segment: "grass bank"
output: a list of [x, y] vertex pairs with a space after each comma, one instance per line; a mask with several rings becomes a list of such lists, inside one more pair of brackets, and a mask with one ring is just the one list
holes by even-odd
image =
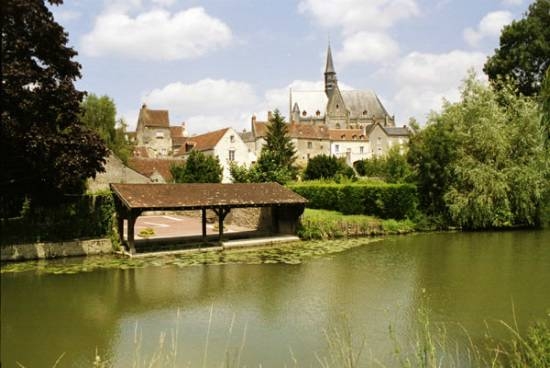
[[365, 215], [345, 215], [339, 212], [335, 211], [312, 209], [306, 209], [302, 218], [301, 226], [297, 234], [304, 240], [322, 240], [366, 236], [386, 235], [395, 234], [404, 234], [414, 232], [417, 228], [417, 224], [413, 221], [409, 219], [400, 220], [388, 219], [384, 220], [373, 216]]

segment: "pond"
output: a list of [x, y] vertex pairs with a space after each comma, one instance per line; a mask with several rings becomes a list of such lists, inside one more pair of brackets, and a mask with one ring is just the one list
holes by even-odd
[[[146, 260], [120, 261], [108, 258], [33, 263], [4, 266], [1, 278], [1, 362], [3, 366], [48, 367], [72, 367], [92, 366], [96, 353], [113, 366], [147, 366], [156, 356], [181, 366], [219, 367], [221, 362], [248, 367], [318, 366], [330, 353], [329, 342], [353, 347], [355, 352], [362, 351], [360, 367], [378, 361], [393, 367], [397, 346], [407, 351], [414, 342], [426, 314], [432, 326], [444, 322], [448, 338], [471, 339], [476, 344], [484, 338], [488, 328], [497, 339], [510, 335], [498, 320], [513, 323], [515, 314], [519, 330], [524, 331], [528, 324], [544, 317], [550, 307], [550, 230], [476, 233], [433, 233], [391, 237], [382, 240], [360, 239], [320, 243], [310, 242], [292, 245], [300, 251], [271, 250], [252, 254], [241, 253], [225, 257], [226, 264], [212, 258], [175, 257]], [[331, 254], [328, 249], [342, 250]], [[10, 272], [20, 268], [30, 270]]]

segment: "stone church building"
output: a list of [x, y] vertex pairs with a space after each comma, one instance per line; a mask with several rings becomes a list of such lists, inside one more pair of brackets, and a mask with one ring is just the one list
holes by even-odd
[[329, 129], [363, 129], [377, 123], [385, 127], [395, 127], [395, 121], [394, 116], [390, 116], [375, 93], [370, 90], [361, 91], [357, 90], [348, 91], [340, 90], [332, 58], [331, 50], [329, 44], [324, 76], [325, 84], [325, 91], [290, 91], [290, 120], [295, 123], [316, 124], [322, 124]]
[[[289, 94], [290, 108], [288, 131], [291, 139], [297, 151], [297, 163], [305, 167], [309, 159], [321, 154], [344, 158], [350, 166], [356, 161], [384, 155], [394, 146], [402, 146], [408, 141], [411, 131], [406, 127], [395, 127], [395, 117], [389, 114], [375, 93], [369, 90], [363, 91], [358, 90], [348, 91], [340, 90], [329, 44], [324, 75], [325, 90], [307, 91], [291, 90]], [[270, 118], [270, 112], [266, 121], [259, 121], [253, 115], [251, 125], [251, 131], [241, 134], [251, 151], [258, 157], [265, 142], [265, 137]]]

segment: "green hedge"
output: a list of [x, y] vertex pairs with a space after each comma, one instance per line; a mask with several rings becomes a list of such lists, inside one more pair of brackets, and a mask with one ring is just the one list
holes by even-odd
[[289, 185], [289, 188], [308, 199], [308, 208], [333, 210], [341, 212], [344, 214], [365, 214], [385, 218], [401, 219], [414, 216], [417, 206], [418, 200], [416, 186], [409, 184], [317, 184], [302, 183]]
[[22, 217], [0, 220], [0, 244], [4, 245], [43, 241], [61, 241], [82, 238], [88, 238], [105, 237], [109, 235], [112, 229], [112, 222], [114, 211], [114, 202], [111, 193], [103, 193], [94, 195], [85, 195], [71, 203], [61, 204], [53, 208], [38, 208], [31, 206], [24, 207]]

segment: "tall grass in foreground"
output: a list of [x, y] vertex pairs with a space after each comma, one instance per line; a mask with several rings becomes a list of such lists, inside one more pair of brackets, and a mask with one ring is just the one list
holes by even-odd
[[[442, 367], [461, 368], [479, 368], [483, 367], [502, 368], [506, 367], [517, 368], [550, 368], [550, 311], [544, 320], [532, 324], [522, 336], [519, 331], [515, 317], [512, 324], [498, 320], [498, 325], [503, 326], [509, 334], [508, 340], [498, 340], [490, 336], [489, 329], [483, 341], [475, 344], [466, 330], [462, 329], [466, 343], [453, 340], [449, 337], [446, 324], [436, 324], [430, 320], [425, 309], [419, 309], [418, 314], [418, 326], [416, 335], [405, 347], [398, 341], [395, 329], [389, 325], [389, 335], [394, 344], [393, 358], [385, 362], [380, 361], [376, 356], [364, 356], [368, 346], [365, 339], [353, 334], [349, 323], [340, 323], [324, 332], [327, 348], [321, 353], [313, 353], [316, 363], [309, 366], [324, 368], [392, 367], [413, 368], [438, 368]], [[178, 362], [178, 344], [180, 315], [178, 310], [175, 326], [169, 334], [161, 333], [155, 350], [147, 356], [142, 351], [143, 342], [140, 330], [136, 324], [134, 340], [133, 368], [192, 367]], [[217, 363], [209, 355], [210, 334], [212, 319], [212, 307], [206, 332], [200, 367], [235, 368], [248, 366], [242, 363], [242, 354], [246, 348], [247, 326], [244, 328], [238, 348], [230, 349], [230, 341], [233, 337], [235, 326], [234, 316], [228, 330], [223, 358]], [[93, 368], [109, 368], [117, 366], [104, 359], [96, 352], [94, 361], [89, 365]], [[289, 359], [292, 367], [302, 367], [290, 349]], [[63, 360], [64, 352], [55, 363], [54, 368]], [[281, 361], [281, 367], [289, 367]], [[19, 367], [26, 368], [19, 363]]]

